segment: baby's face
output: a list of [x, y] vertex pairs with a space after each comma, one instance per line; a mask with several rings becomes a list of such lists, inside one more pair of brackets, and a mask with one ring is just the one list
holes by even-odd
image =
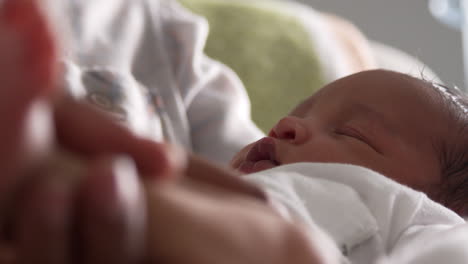
[[379, 70], [359, 73], [339, 80], [328, 85], [295, 108], [290, 114], [279, 121], [271, 130], [268, 136], [244, 148], [233, 160], [231, 164], [234, 168], [246, 173], [254, 172], [285, 164], [300, 162], [333, 162], [360, 165], [377, 171], [401, 183], [421, 191], [427, 192], [440, 181], [440, 166], [434, 145], [436, 139], [445, 133], [444, 117], [436, 101], [435, 92], [428, 88], [425, 82], [408, 76], [392, 72]]

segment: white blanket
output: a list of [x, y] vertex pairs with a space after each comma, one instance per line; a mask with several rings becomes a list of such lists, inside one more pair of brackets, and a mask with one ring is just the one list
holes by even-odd
[[[430, 236], [466, 222], [450, 210], [430, 200], [425, 194], [411, 189], [368, 169], [352, 165], [315, 163], [297, 163], [276, 168], [247, 176], [248, 179], [261, 185], [273, 200], [285, 206], [289, 214], [302, 220], [313, 227], [317, 225], [330, 235], [345, 256], [353, 263], [375, 263], [384, 256], [389, 256], [395, 259], [409, 248], [416, 249], [422, 242], [421, 237]], [[468, 257], [465, 262], [452, 262], [455, 263], [468, 263]], [[468, 243], [464, 243], [467, 251]], [[390, 262], [396, 264], [405, 262]]]

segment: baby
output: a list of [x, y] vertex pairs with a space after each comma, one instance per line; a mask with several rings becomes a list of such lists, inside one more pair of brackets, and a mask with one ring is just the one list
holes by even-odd
[[358, 165], [371, 169], [412, 188], [425, 193], [434, 200], [450, 208], [459, 214], [468, 214], [468, 99], [457, 90], [440, 86], [399, 73], [379, 70], [358, 73], [329, 84], [297, 106], [290, 114], [279, 121], [271, 130], [268, 136], [246, 147], [232, 160], [231, 165], [236, 169], [246, 173], [256, 172], [285, 164], [300, 162], [319, 162], [344, 163]]
[[468, 214], [468, 99], [457, 90], [437, 85], [399, 73], [381, 70], [374, 70], [355, 74], [329, 84], [297, 106], [290, 114], [279, 121], [271, 130], [268, 136], [246, 147], [234, 157], [231, 163], [232, 167], [247, 174], [247, 178], [259, 184], [286, 215], [295, 216], [314, 227], [318, 226], [332, 237], [346, 258], [353, 263], [374, 263], [382, 255], [392, 255], [413, 242], [439, 230], [440, 226], [450, 226], [464, 223], [463, 219], [445, 208], [441, 204], [461, 215]]

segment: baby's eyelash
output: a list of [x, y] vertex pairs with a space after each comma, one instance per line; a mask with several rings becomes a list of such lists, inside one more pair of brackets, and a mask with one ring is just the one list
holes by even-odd
[[349, 127], [342, 127], [344, 128], [335, 129], [335, 131], [334, 132], [339, 135], [354, 137], [367, 143], [368, 140], [357, 130], [353, 128]]
[[335, 130], [334, 132], [339, 135], [341, 135], [351, 137], [361, 141], [366, 144], [370, 147], [375, 151], [380, 154], [382, 154], [382, 152], [377, 148], [375, 146], [371, 141], [358, 130], [354, 128], [346, 126]]

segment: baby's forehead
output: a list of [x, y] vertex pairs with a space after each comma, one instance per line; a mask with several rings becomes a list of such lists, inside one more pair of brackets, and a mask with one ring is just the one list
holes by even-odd
[[403, 74], [389, 71], [377, 70], [358, 73], [336, 81], [326, 86], [313, 95], [306, 99], [295, 108], [292, 112], [293, 115], [301, 115], [310, 112], [321, 114], [321, 111], [316, 112], [313, 108], [319, 109], [326, 108], [330, 115], [352, 115], [349, 113], [355, 113], [359, 115], [363, 113], [374, 112], [386, 119], [386, 122], [395, 124], [403, 130], [419, 130], [420, 123], [432, 123], [446, 126], [446, 121], [447, 117], [443, 114], [445, 106], [435, 90], [431, 83]]
[[[432, 84], [428, 82], [405, 74], [383, 70], [373, 70], [359, 73], [343, 78], [329, 84], [321, 89], [315, 94], [308, 98], [302, 103], [303, 107], [311, 106], [315, 101], [330, 100], [334, 101], [339, 100], [343, 103], [349, 103], [360, 102], [364, 103], [381, 102], [391, 102], [395, 104], [420, 104], [428, 106], [434, 106], [440, 104], [440, 100], [436, 100], [437, 94]], [[376, 103], [374, 107], [378, 108], [381, 104]]]

